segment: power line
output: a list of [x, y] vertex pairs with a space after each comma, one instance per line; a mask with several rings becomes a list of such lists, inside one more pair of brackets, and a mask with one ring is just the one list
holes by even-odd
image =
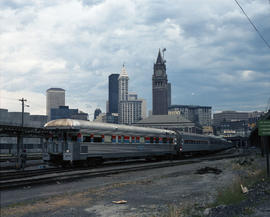
[[234, 0], [242, 11], [247, 18], [250, 23], [253, 27], [260, 37], [264, 42], [269, 49], [270, 47], [269, 43], [264, 39], [264, 38], [260, 32], [256, 27], [255, 25], [248, 16], [245, 12], [244, 10], [238, 2], [237, 0]]

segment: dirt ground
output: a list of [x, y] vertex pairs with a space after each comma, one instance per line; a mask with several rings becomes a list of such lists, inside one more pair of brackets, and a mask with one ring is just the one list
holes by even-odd
[[[102, 177], [87, 179], [71, 182], [23, 188], [1, 192], [1, 217], [12, 216], [53, 216], [62, 217], [70, 216], [117, 217], [128, 216], [133, 217], [152, 216], [213, 216], [213, 212], [217, 217], [220, 209], [222, 211], [228, 209], [228, 205], [215, 204], [219, 193], [223, 190], [242, 179], [262, 179], [258, 175], [264, 170], [265, 162], [259, 155], [253, 155], [247, 159], [248, 163], [243, 163], [246, 159], [231, 159], [212, 161], [207, 161], [200, 163], [150, 170], [133, 172]], [[250, 214], [247, 216], [263, 216], [270, 213], [267, 201], [267, 193], [264, 201], [251, 206], [253, 210], [242, 214]], [[198, 174], [198, 170], [208, 167], [220, 170], [220, 174], [211, 170], [203, 174]], [[112, 201], [122, 201], [122, 204], [118, 204]], [[265, 193], [269, 190], [265, 188]], [[270, 183], [266, 182], [265, 186]], [[252, 200], [256, 200], [255, 196]]]

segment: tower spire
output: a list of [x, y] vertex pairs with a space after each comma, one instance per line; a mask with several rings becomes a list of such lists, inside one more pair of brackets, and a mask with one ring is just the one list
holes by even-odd
[[160, 49], [159, 50], [157, 59], [156, 64], [159, 64], [157, 63], [163, 64], [164, 61], [163, 60]]
[[127, 72], [125, 68], [125, 64], [123, 63], [122, 69], [120, 75], [120, 77], [124, 76], [127, 77], [128, 77], [128, 76]]

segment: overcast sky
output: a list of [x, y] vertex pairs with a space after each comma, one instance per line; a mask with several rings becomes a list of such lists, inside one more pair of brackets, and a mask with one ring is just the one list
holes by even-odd
[[[105, 112], [108, 95], [108, 76], [112, 73], [120, 73], [123, 62], [129, 75], [129, 91], [137, 92], [139, 97], [147, 99], [148, 109], [152, 109], [152, 84], [153, 64], [156, 59], [159, 48], [166, 48], [165, 57], [167, 64], [167, 71], [168, 79], [172, 84], [172, 104], [186, 104], [212, 106], [214, 112], [224, 110], [237, 110], [242, 111], [265, 110], [270, 93], [270, 50], [254, 30], [234, 0], [84, 0], [0, 0], [0, 36], [1, 108], [5, 108], [11, 111], [21, 111], [21, 105], [18, 99], [24, 97], [31, 107], [25, 109], [32, 114], [45, 114], [46, 96], [46, 89], [53, 87], [65, 88], [66, 92], [66, 103], [72, 108], [77, 108], [91, 114], [98, 106]], [[244, 9], [266, 40], [270, 44], [270, 0], [238, 0]]]

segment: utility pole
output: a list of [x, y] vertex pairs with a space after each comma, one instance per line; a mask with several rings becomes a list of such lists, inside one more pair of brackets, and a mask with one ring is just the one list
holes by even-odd
[[18, 100], [21, 101], [22, 105], [22, 114], [21, 129], [22, 127], [21, 133], [22, 134], [18, 135], [17, 142], [17, 158], [18, 166], [20, 166], [20, 162], [21, 163], [19, 159], [20, 159], [20, 155], [22, 151], [23, 145], [23, 135], [24, 119], [24, 106], [25, 106], [24, 102], [28, 101], [27, 100], [23, 98]]
[[21, 125], [23, 128], [24, 124], [24, 102], [28, 101], [27, 100], [23, 98], [18, 100], [22, 102], [22, 121]]

